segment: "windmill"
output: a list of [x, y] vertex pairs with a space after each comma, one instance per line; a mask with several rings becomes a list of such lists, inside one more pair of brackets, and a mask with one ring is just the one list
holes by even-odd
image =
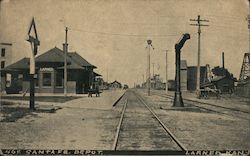
[[250, 80], [250, 53], [245, 53], [243, 58], [243, 62], [241, 68], [241, 70], [239, 78], [239, 82], [244, 82], [242, 81]]

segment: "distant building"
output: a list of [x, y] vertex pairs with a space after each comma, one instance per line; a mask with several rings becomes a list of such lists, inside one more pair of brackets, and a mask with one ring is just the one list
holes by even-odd
[[180, 69], [180, 74], [181, 78], [180, 76], [181, 86], [181, 91], [187, 91], [187, 61], [185, 60], [181, 60]]
[[[201, 82], [201, 89], [205, 89], [207, 87], [214, 89], [218, 89], [222, 92], [220, 93], [233, 93], [235, 88], [234, 87], [235, 81], [236, 83], [236, 78], [234, 78], [232, 74], [226, 69], [222, 67], [217, 66], [212, 69], [212, 74], [209, 74], [209, 69], [208, 71], [207, 69], [208, 73], [206, 78], [205, 76], [203, 82]], [[212, 76], [209, 76], [210, 75]]]
[[217, 89], [218, 89], [223, 93], [233, 93], [234, 87], [234, 85], [235, 79], [232, 78], [228, 76], [218, 76], [214, 78], [211, 81], [211, 83], [215, 85]]
[[[0, 53], [1, 51], [0, 58], [0, 70], [4, 68], [10, 64], [11, 64], [12, 58], [12, 43], [0, 43]], [[8, 79], [1, 71], [1, 76], [0, 83], [1, 87], [0, 88], [0, 92], [4, 92], [6, 87], [6, 83], [11, 80], [9, 80], [10, 78], [8, 74]]]
[[1, 69], [2, 69], [9, 65], [10, 63], [11, 65], [12, 57], [12, 44], [10, 43], [0, 43], [1, 57], [0, 56], [1, 64]]
[[[64, 53], [60, 48], [55, 47], [44, 53], [40, 55], [35, 58], [36, 63], [35, 86], [35, 92], [42, 93], [64, 93]], [[91, 86], [95, 85], [95, 77], [98, 75], [93, 71], [96, 67], [88, 62], [77, 53], [73, 51], [72, 53], [68, 53], [67, 58], [67, 93], [86, 93]], [[12, 80], [11, 85], [5, 89], [11, 91], [11, 89], [19, 89], [15, 92], [17, 92], [21, 89], [22, 92], [26, 92], [29, 91], [29, 58], [24, 58], [6, 67], [1, 71], [6, 75], [7, 73], [11, 74]]]
[[122, 88], [122, 84], [116, 80], [115, 81], [109, 84], [109, 89], [118, 89]]
[[164, 89], [165, 87], [165, 83], [162, 82], [162, 79], [161, 79], [159, 74], [155, 74], [153, 77], [152, 79], [151, 77], [151, 88], [154, 89], [161, 90], [159, 89]]
[[[187, 90], [191, 91], [195, 91], [196, 89], [197, 71], [197, 67], [195, 66], [188, 66], [187, 69]], [[208, 80], [207, 75], [207, 67], [205, 66], [201, 66], [200, 69], [200, 84], [204, 83]]]
[[[159, 74], [156, 74], [152, 77], [151, 78], [150, 83], [150, 87], [153, 89], [157, 89], [157, 90], [161, 89], [165, 89], [165, 83], [163, 83], [161, 78]], [[147, 82], [143, 82], [141, 86], [143, 88], [147, 88], [148, 87], [148, 83]]]

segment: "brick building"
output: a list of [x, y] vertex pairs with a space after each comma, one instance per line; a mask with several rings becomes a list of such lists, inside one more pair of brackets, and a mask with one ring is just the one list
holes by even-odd
[[[0, 53], [1, 51], [0, 58], [0, 70], [4, 68], [8, 65], [11, 64], [12, 58], [12, 43], [0, 43]], [[0, 86], [1, 84], [0, 91], [1, 92], [5, 90], [5, 88], [6, 82], [9, 81], [10, 77], [9, 75], [8, 75], [4, 77], [2, 72], [1, 71]]]

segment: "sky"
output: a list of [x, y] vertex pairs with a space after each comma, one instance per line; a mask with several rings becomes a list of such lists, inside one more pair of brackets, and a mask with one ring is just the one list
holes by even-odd
[[154, 74], [160, 74], [165, 82], [166, 61], [165, 56], [165, 50], [168, 50], [168, 79], [174, 79], [175, 73], [175, 55], [174, 46], [178, 41], [183, 33], [189, 33], [191, 37], [185, 44], [181, 52], [181, 59], [187, 60], [188, 67], [197, 65], [197, 51], [198, 47], [197, 36], [197, 27], [189, 25], [193, 23], [190, 19], [197, 19], [198, 14], [202, 18], [210, 21], [202, 23], [210, 25], [206, 27], [201, 27], [201, 65], [209, 64], [211, 67], [218, 66], [222, 66], [221, 53], [225, 52], [225, 67], [237, 78], [239, 78], [244, 53], [249, 52], [249, 36], [248, 23], [246, 19], [249, 13], [249, 6], [247, 0], [41, 0], [2, 0], [0, 8], [0, 42], [9, 42], [13, 44], [12, 49], [12, 63], [24, 57], [29, 57], [31, 50], [29, 43], [26, 41], [28, 29], [32, 18], [34, 16], [40, 43], [38, 56], [52, 48], [57, 47], [62, 49], [62, 44], [65, 39], [65, 27], [69, 28], [68, 35], [69, 51], [76, 51], [84, 58], [97, 67], [96, 72], [102, 75], [105, 80], [110, 82], [116, 80], [131, 86], [135, 83], [141, 83], [146, 72], [147, 44], [146, 40], [151, 39], [154, 50], [151, 48], [151, 73], [153, 73], [153, 62], [154, 64]]

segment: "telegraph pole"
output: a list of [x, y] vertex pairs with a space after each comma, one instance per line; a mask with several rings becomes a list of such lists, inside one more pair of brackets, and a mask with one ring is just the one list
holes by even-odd
[[165, 92], [166, 90], [166, 94], [168, 94], [168, 60], [167, 62], [168, 56], [168, 50], [166, 50], [166, 86], [165, 84], [166, 87]]
[[142, 85], [144, 82], [144, 74], [142, 74]]
[[249, 3], [249, 13], [247, 18], [248, 22], [249, 36], [249, 49], [248, 49], [250, 53], [250, 0], [248, 1]]
[[197, 67], [197, 74], [196, 87], [196, 91], [198, 98], [200, 95], [200, 38], [201, 30], [201, 26], [208, 26], [210, 25], [201, 24], [201, 22], [209, 22], [208, 20], [204, 20], [200, 18], [200, 15], [198, 15], [197, 19], [190, 19], [190, 21], [194, 21], [198, 23], [196, 24], [189, 24], [193, 26], [198, 26], [198, 52]]
[[152, 40], [147, 40], [148, 46], [147, 45], [148, 50], [147, 57], [147, 65], [148, 63], [147, 73], [148, 77], [147, 78], [147, 84], [148, 92], [148, 96], [150, 96], [151, 81], [150, 74], [150, 47], [152, 47]]
[[108, 67], [107, 69], [107, 84], [108, 82]]
[[68, 46], [67, 37], [68, 31], [68, 27], [66, 27], [65, 32], [65, 43], [63, 44], [64, 50], [64, 96], [67, 96], [67, 60]]
[[222, 52], [222, 68], [225, 69], [225, 65], [224, 56], [224, 52]]
[[154, 77], [154, 64], [156, 63], [152, 63], [153, 67], [153, 79]]

